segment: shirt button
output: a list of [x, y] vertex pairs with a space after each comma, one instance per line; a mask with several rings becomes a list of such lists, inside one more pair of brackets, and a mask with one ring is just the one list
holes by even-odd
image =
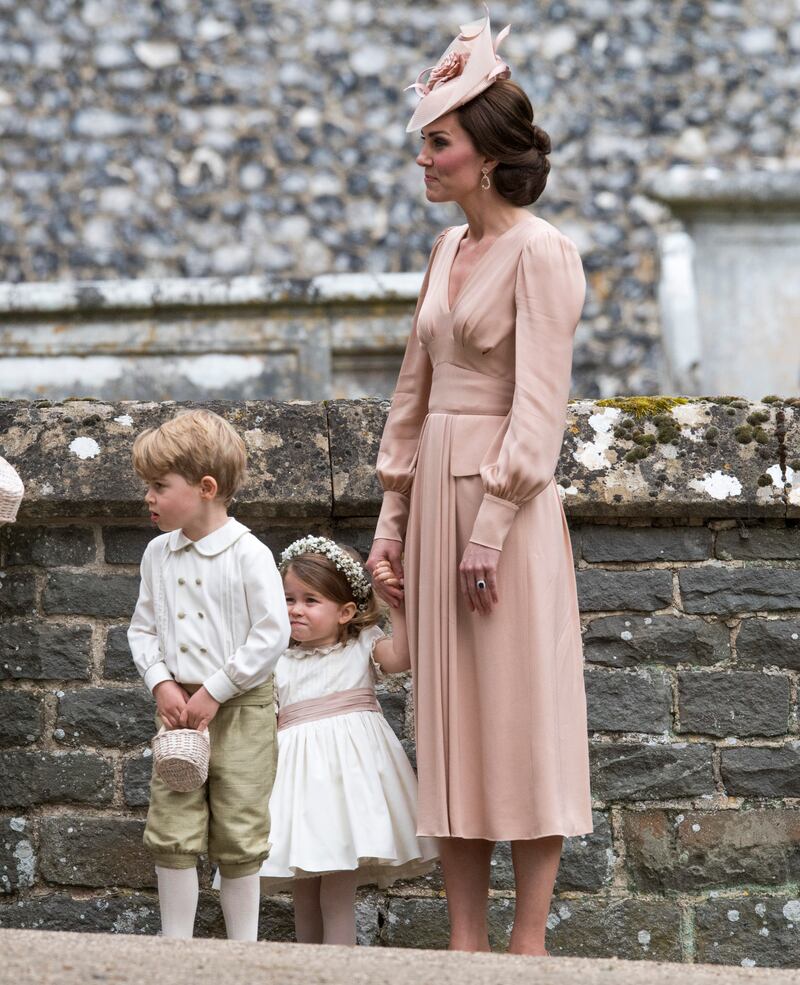
[[186, 545], [183, 549], [185, 553], [191, 549], [191, 545]]
[[198, 612], [198, 617], [201, 619], [205, 618], [204, 617], [204, 613], [202, 612]]
[[178, 585], [182, 585], [181, 586], [185, 585], [185, 578], [181, 577], [179, 578], [178, 579]]
[[184, 653], [188, 652], [188, 646], [186, 645], [180, 645], [179, 650], [180, 648], [180, 652]]
[[200, 653], [205, 654], [207, 653], [207, 649], [203, 647], [200, 648]]
[[178, 619], [184, 619], [185, 617], [185, 613], [181, 612], [180, 611], [177, 615]]
[[195, 584], [199, 587], [202, 583], [202, 579], [200, 578], [196, 578], [195, 580]]

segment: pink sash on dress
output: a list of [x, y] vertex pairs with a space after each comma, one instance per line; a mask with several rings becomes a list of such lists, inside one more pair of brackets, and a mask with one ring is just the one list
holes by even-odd
[[329, 694], [322, 697], [295, 702], [278, 711], [278, 731], [300, 724], [359, 711], [364, 711], [381, 713], [381, 708], [374, 691], [372, 687], [361, 687]]

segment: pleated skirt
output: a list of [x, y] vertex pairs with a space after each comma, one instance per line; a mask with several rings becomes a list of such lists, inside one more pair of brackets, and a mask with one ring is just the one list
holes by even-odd
[[498, 573], [499, 604], [489, 616], [471, 613], [458, 585], [458, 569], [485, 491], [478, 471], [482, 448], [458, 446], [465, 438], [459, 414], [433, 413], [427, 417], [420, 440], [405, 547], [406, 604], [412, 660], [419, 788], [417, 832], [419, 836], [512, 840], [587, 833], [592, 830], [585, 695], [579, 614], [569, 532], [556, 485], [552, 480], [541, 493], [520, 508], [503, 547]]

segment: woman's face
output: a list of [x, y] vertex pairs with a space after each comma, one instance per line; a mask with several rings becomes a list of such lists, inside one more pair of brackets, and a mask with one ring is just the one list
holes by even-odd
[[440, 117], [421, 131], [422, 147], [416, 159], [417, 164], [424, 168], [425, 174], [426, 198], [432, 202], [461, 202], [480, 188], [482, 166], [492, 166], [475, 148], [470, 137], [460, 124], [457, 113], [453, 112]]

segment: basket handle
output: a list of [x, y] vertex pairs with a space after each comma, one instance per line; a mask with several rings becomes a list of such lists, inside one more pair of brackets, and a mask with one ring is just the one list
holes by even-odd
[[[210, 743], [210, 737], [208, 728], [200, 730], [191, 730], [193, 731], [197, 731], [200, 735], [204, 737], [206, 741]], [[159, 736], [166, 733], [171, 730], [166, 729], [166, 727], [162, 724], [155, 736]]]

